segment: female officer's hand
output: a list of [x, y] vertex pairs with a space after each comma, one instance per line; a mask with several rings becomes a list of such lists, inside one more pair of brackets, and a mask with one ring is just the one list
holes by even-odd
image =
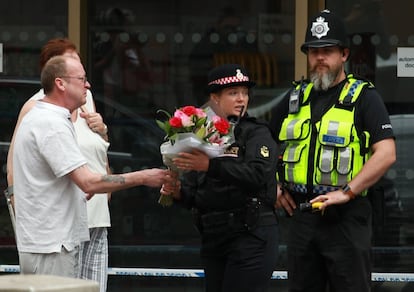
[[173, 162], [179, 169], [184, 170], [202, 171], [206, 172], [208, 170], [209, 164], [209, 158], [203, 151], [195, 149], [194, 149], [190, 152], [180, 152], [176, 158], [173, 158]]

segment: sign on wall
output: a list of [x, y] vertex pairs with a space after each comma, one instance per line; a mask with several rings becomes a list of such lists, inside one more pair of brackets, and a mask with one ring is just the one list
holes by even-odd
[[414, 77], [414, 48], [404, 47], [401, 47], [397, 48], [397, 77]]

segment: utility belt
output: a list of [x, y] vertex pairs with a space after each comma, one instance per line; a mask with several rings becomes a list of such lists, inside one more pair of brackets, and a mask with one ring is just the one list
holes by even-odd
[[293, 199], [296, 205], [299, 206], [300, 204], [309, 202], [311, 200], [316, 197], [336, 190], [340, 188], [338, 187], [330, 186], [318, 185], [314, 185], [311, 194], [308, 193], [306, 185], [302, 184], [293, 184], [291, 183], [286, 185], [286, 188]]
[[222, 211], [217, 211], [202, 213], [196, 208], [193, 209], [193, 218], [196, 226], [201, 233], [222, 233], [238, 231], [247, 231], [255, 229], [257, 226], [277, 224], [277, 218], [273, 208], [269, 206], [264, 205], [261, 201], [256, 198], [250, 199], [245, 208], [241, 208]]
[[[314, 197], [328, 193], [339, 189], [340, 187], [329, 186], [323, 185], [314, 185], [312, 191]], [[307, 193], [307, 186], [304, 184], [288, 184], [287, 187], [289, 192], [293, 193], [293, 192], [306, 195]]]
[[299, 204], [308, 202], [317, 196], [310, 196], [309, 194], [305, 193], [300, 193], [292, 190], [288, 190], [289, 192], [289, 193], [297, 206], [299, 206]]
[[[288, 188], [289, 193], [298, 208], [299, 212], [308, 212], [313, 214], [323, 214], [323, 217], [327, 220], [338, 220], [339, 216], [344, 209], [353, 208], [357, 203], [365, 197], [361, 196], [357, 196], [352, 200], [345, 204], [337, 205], [332, 205], [326, 208], [323, 213], [317, 208], [316, 209], [308, 202], [320, 194], [314, 192], [313, 194], [298, 192], [292, 189]], [[333, 190], [339, 189], [332, 186]]]

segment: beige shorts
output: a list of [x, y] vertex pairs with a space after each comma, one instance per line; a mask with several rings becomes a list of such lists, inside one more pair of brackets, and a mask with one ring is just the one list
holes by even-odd
[[63, 245], [60, 253], [33, 253], [19, 252], [20, 274], [42, 274], [62, 276], [67, 277], [76, 278], [78, 274], [78, 267], [79, 247], [77, 247], [73, 250], [69, 252]]

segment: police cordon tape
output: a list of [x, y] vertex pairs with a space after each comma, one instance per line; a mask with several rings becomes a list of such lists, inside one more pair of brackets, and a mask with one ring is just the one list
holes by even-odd
[[[125, 268], [111, 267], [107, 269], [109, 275], [118, 276], [131, 276], [154, 277], [170, 277], [193, 278], [204, 278], [204, 271], [201, 269], [173, 269], [151, 268]], [[371, 281], [380, 282], [414, 282], [414, 273], [372, 273]], [[20, 271], [19, 265], [0, 265], [0, 272], [7, 273], [19, 273]], [[274, 271], [272, 277], [275, 280], [287, 280], [288, 278], [287, 271]]]

